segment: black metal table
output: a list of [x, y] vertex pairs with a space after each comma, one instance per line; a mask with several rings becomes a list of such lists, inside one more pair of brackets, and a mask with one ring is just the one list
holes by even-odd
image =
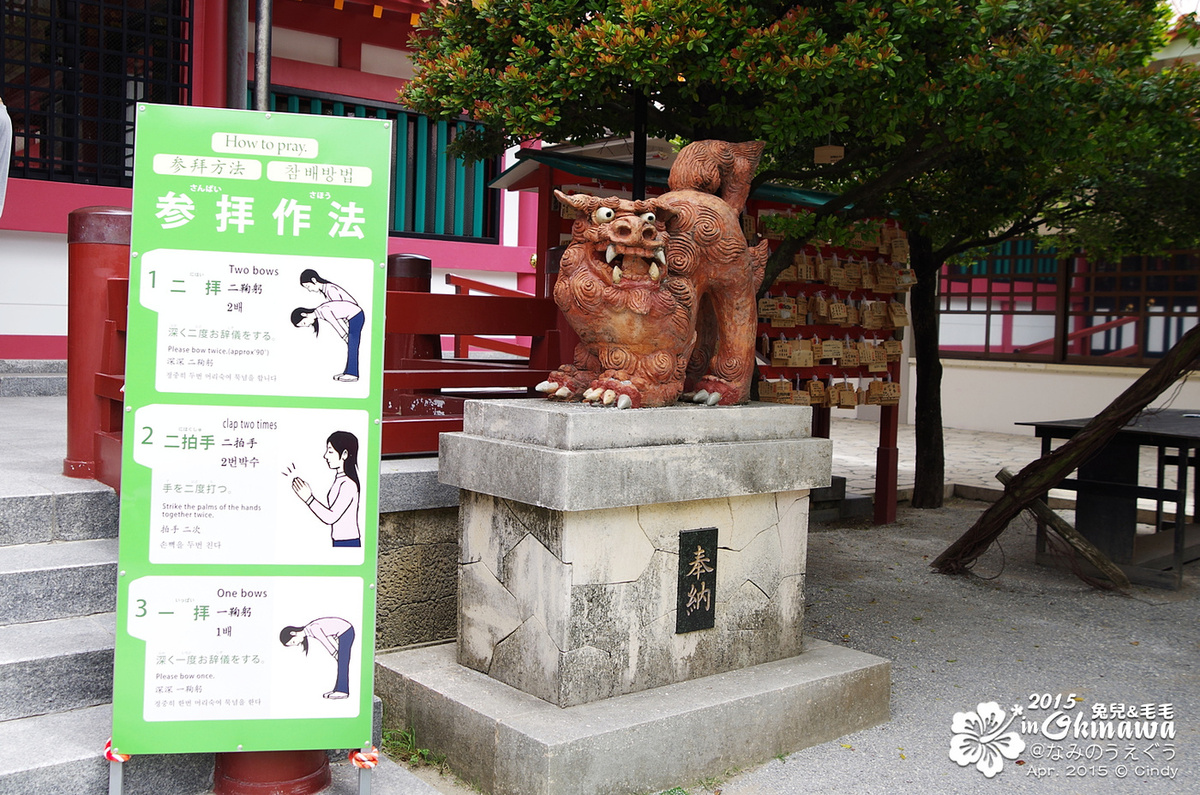
[[[1132, 582], [1166, 588], [1180, 588], [1184, 563], [1200, 558], [1200, 529], [1195, 512], [1189, 519], [1186, 506], [1190, 473], [1196, 497], [1200, 497], [1200, 486], [1193, 473], [1200, 461], [1200, 410], [1163, 409], [1147, 411], [1130, 422], [1097, 454], [1077, 469], [1076, 477], [1064, 480], [1056, 487], [1076, 492], [1076, 528], [1128, 575]], [[1016, 423], [1033, 427], [1042, 441], [1042, 456], [1052, 451], [1055, 440], [1070, 439], [1092, 419], [1077, 419]], [[1139, 484], [1139, 460], [1142, 446], [1156, 448], [1156, 481], [1153, 485]], [[1037, 529], [1037, 563], [1055, 565], [1062, 559], [1047, 550], [1046, 529], [1040, 522]], [[1143, 524], [1152, 525], [1153, 532], [1139, 532], [1138, 498], [1146, 498], [1155, 502], [1153, 517], [1145, 516]], [[1175, 468], [1175, 485], [1165, 485], [1167, 467]]]

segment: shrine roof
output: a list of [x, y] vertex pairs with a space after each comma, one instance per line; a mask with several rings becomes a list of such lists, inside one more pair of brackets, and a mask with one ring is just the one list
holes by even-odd
[[[557, 185], [569, 180], [584, 178], [630, 185], [633, 180], [633, 165], [625, 161], [593, 158], [547, 150], [521, 149], [517, 153], [518, 162], [507, 169], [490, 183], [488, 187], [511, 190], [532, 190], [538, 188], [545, 168], [552, 169], [551, 182]], [[760, 200], [811, 208], [821, 207], [836, 196], [830, 194], [766, 182], [752, 192], [751, 198]], [[646, 184], [665, 188], [668, 182], [669, 168], [646, 165]]]

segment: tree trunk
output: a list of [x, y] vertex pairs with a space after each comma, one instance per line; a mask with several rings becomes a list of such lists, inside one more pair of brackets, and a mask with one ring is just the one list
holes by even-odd
[[762, 297], [766, 295], [780, 273], [791, 264], [796, 253], [800, 251], [807, 241], [793, 237], [786, 237], [772, 253], [769, 258], [766, 266], [764, 279], [757, 293], [758, 297]]
[[940, 362], [938, 332], [938, 287], [942, 263], [933, 252], [932, 241], [918, 230], [909, 233], [911, 264], [919, 279], [910, 294], [910, 312], [913, 335], [911, 350], [916, 362], [915, 407], [915, 479], [911, 505], [916, 508], [940, 508], [944, 499], [944, 447], [941, 393], [942, 367]]
[[1065, 477], [1106, 445], [1113, 436], [1168, 387], [1194, 367], [1200, 352], [1200, 325], [1189, 331], [1152, 367], [1062, 446], [1024, 467], [1007, 486], [1001, 498], [981, 514], [973, 526], [934, 561], [932, 566], [942, 574], [963, 574], [1004, 530], [1012, 519], [1032, 501], [1059, 484]]

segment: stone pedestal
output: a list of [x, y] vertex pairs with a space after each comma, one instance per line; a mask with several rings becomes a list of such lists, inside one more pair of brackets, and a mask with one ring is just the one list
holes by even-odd
[[[536, 401], [468, 402], [463, 433], [441, 436], [440, 480], [460, 488], [459, 630], [457, 647], [400, 652], [377, 659], [377, 690], [388, 705], [391, 727], [408, 727], [489, 793], [648, 792], [737, 765], [750, 764], [887, 720], [890, 668], [886, 660], [817, 642], [807, 650], [802, 635], [809, 490], [830, 485], [831, 442], [810, 437], [811, 408], [760, 404], [729, 408], [683, 406], [627, 411]], [[712, 628], [677, 633], [696, 538], [680, 549], [682, 532], [715, 527], [715, 571], [711, 575]]]
[[[809, 488], [829, 485], [830, 441], [809, 437], [810, 408], [759, 405], [731, 408], [681, 406], [644, 411], [616, 411], [578, 405], [520, 401], [470, 404], [463, 433], [442, 437], [441, 478], [461, 488], [458, 662], [558, 706], [566, 707], [797, 655], [802, 651], [803, 587]], [[680, 634], [676, 632], [680, 562], [680, 531], [717, 528], [716, 574], [714, 627]]]

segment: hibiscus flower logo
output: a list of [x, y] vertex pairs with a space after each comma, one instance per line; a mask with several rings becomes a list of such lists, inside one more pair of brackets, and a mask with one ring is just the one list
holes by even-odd
[[960, 766], [973, 765], [990, 780], [1002, 769], [1004, 758], [1014, 760], [1024, 751], [1026, 744], [1016, 731], [1006, 731], [1012, 721], [1023, 712], [1020, 706], [1014, 706], [1011, 718], [996, 702], [979, 703], [976, 712], [959, 712], [954, 715], [951, 728], [954, 735], [951, 741], [949, 757]]

